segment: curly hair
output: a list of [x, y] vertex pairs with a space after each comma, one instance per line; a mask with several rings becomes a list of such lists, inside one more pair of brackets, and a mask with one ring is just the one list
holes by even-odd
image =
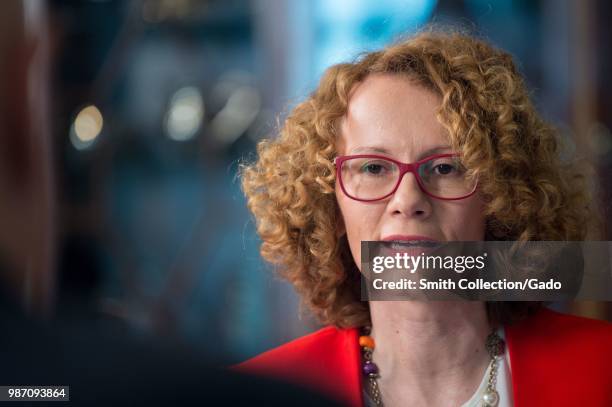
[[[563, 159], [562, 139], [558, 131], [541, 118], [530, 100], [526, 86], [510, 55], [477, 38], [461, 33], [430, 29], [416, 34], [378, 51], [363, 54], [352, 63], [341, 63], [327, 69], [315, 91], [291, 111], [276, 138], [263, 140], [257, 146], [257, 161], [240, 165], [242, 187], [262, 241], [261, 256], [278, 267], [278, 272], [293, 285], [303, 301], [324, 324], [347, 327], [367, 325], [370, 320], [368, 303], [360, 300], [360, 273], [351, 255], [346, 236], [338, 236], [340, 211], [335, 196], [335, 169], [332, 161], [336, 154], [339, 121], [346, 114], [351, 90], [370, 74], [381, 73], [401, 75], [442, 97], [436, 117], [447, 131], [453, 148], [460, 153], [469, 176], [477, 176], [481, 193], [486, 207], [486, 240], [526, 241], [531, 240], [585, 240], [590, 226], [598, 223], [597, 210], [593, 205], [590, 167], [577, 159]], [[542, 302], [486, 302], [487, 314], [491, 323], [509, 324], [540, 308]]]

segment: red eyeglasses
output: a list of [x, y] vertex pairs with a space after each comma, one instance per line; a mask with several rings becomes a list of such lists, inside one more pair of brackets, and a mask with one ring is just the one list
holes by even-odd
[[380, 155], [357, 155], [339, 156], [334, 159], [334, 163], [342, 191], [350, 198], [359, 201], [369, 202], [384, 199], [395, 193], [404, 175], [409, 172], [413, 173], [421, 190], [427, 195], [437, 199], [446, 200], [455, 200], [464, 199], [474, 194], [477, 187], [477, 180], [466, 177], [466, 170], [459, 160], [459, 153], [432, 155], [414, 163], [405, 163]]

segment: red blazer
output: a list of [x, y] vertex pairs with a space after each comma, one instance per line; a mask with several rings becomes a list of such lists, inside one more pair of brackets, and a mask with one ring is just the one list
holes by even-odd
[[[564, 314], [543, 307], [535, 314], [516, 324], [504, 327], [510, 362], [514, 407], [539, 406], [612, 406], [612, 323]], [[304, 386], [327, 395], [350, 406], [363, 406], [362, 393], [362, 379], [357, 329], [339, 329], [330, 326], [261, 354], [232, 368], [241, 372], [269, 376]]]

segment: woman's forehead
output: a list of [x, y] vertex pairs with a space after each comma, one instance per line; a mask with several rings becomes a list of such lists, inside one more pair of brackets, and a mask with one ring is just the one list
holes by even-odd
[[364, 151], [369, 148], [371, 153], [376, 153], [375, 149], [388, 151], [404, 155], [414, 155], [423, 150], [448, 145], [449, 139], [443, 127], [439, 122], [436, 116], [440, 103], [439, 97], [432, 92], [412, 83], [407, 79], [398, 75], [387, 74], [370, 76], [352, 93], [346, 114], [341, 121], [337, 148], [340, 154], [357, 154], [356, 150]]

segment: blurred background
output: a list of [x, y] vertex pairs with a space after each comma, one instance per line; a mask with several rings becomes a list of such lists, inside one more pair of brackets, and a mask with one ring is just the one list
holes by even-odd
[[[28, 313], [53, 319], [54, 315], [91, 312], [122, 324], [132, 331], [175, 340], [229, 362], [239, 361], [318, 328], [316, 322], [301, 310], [291, 286], [277, 279], [258, 254], [259, 241], [235, 175], [240, 159], [252, 159], [257, 140], [272, 135], [288, 111], [313, 90], [326, 67], [383, 45], [430, 22], [461, 25], [481, 34], [515, 56], [542, 114], [574, 142], [579, 153], [588, 157], [598, 169], [604, 211], [610, 206], [612, 181], [612, 83], [607, 77], [612, 70], [612, 37], [606, 23], [612, 16], [612, 4], [604, 0], [462, 0], [133, 0], [4, 0], [0, 5], [0, 188], [0, 268], [6, 278], [1, 282], [18, 296]], [[554, 303], [555, 309], [612, 321], [612, 305], [601, 302]], [[611, 220], [607, 217], [601, 236], [591, 236], [593, 240], [611, 240]]]

